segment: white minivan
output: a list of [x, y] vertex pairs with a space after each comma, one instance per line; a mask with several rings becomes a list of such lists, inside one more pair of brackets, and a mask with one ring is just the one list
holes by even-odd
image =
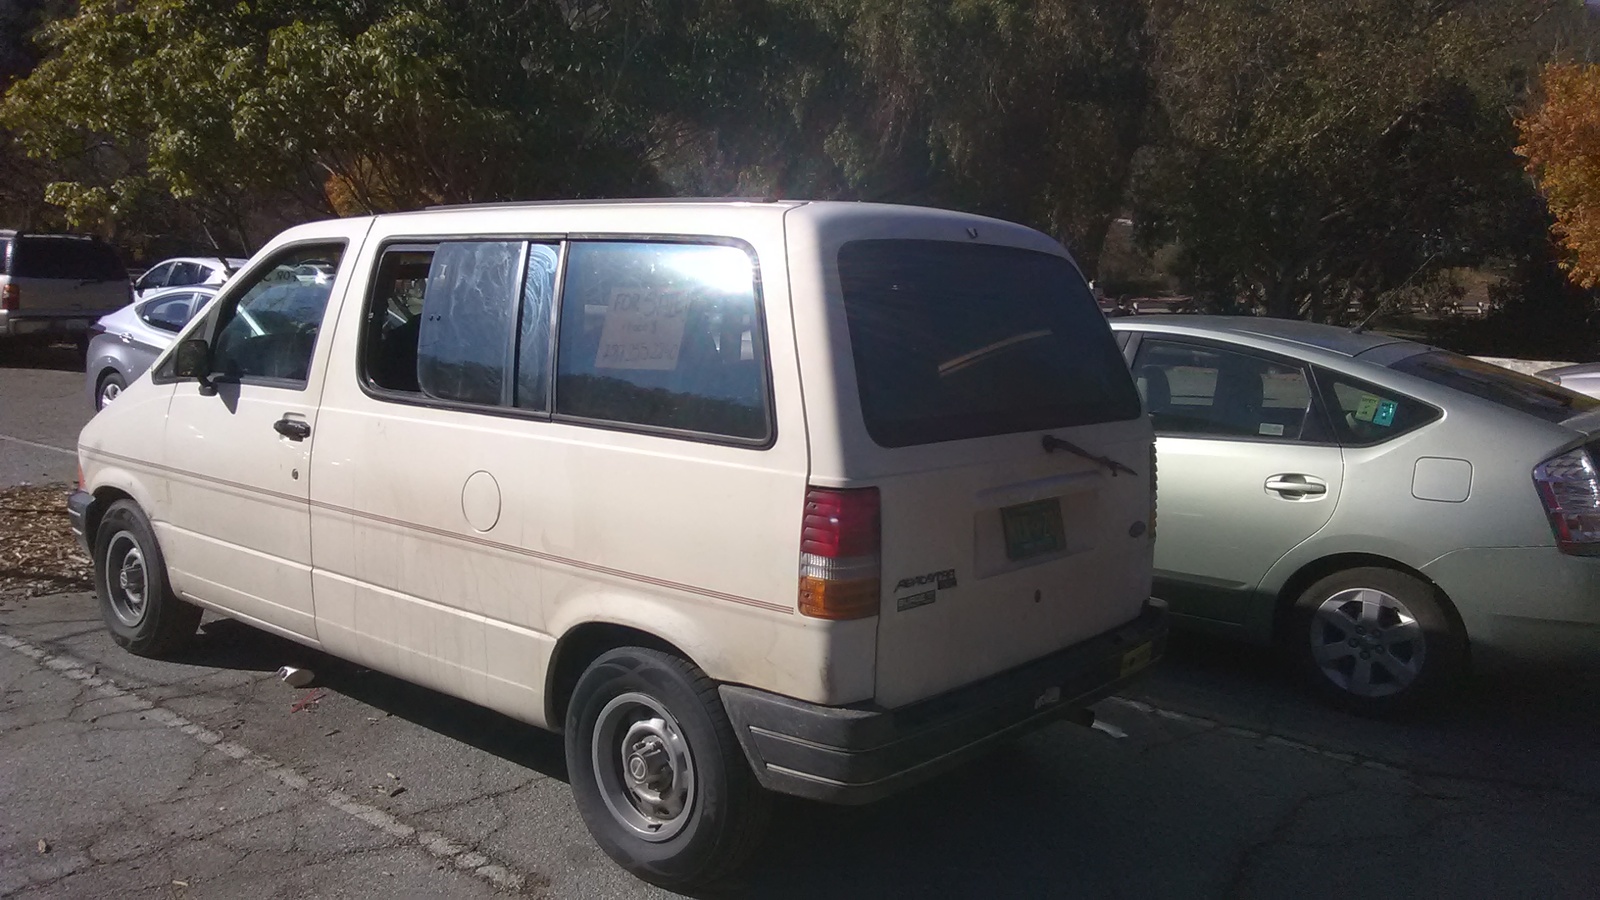
[[870, 801], [942, 772], [998, 740], [1054, 719], [1093, 721], [1086, 709], [1161, 656], [1168, 617], [1150, 594], [1155, 521], [1153, 433], [1109, 329], [1077, 268], [1058, 242], [1017, 224], [938, 210], [855, 203], [646, 201], [486, 205], [317, 222], [278, 235], [192, 320], [173, 348], [81, 432], [82, 484], [68, 508], [91, 557], [109, 631], [135, 654], [169, 653], [195, 635], [202, 608], [564, 734], [572, 788], [581, 814], [605, 852], [645, 880], [678, 888], [720, 878], [756, 844], [772, 791], [849, 804]]

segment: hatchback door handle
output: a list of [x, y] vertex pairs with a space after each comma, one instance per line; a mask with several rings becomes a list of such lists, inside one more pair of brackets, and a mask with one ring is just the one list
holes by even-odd
[[307, 421], [285, 417], [276, 421], [273, 427], [279, 434], [293, 441], [303, 441], [311, 435], [311, 427]]
[[1304, 475], [1290, 474], [1272, 476], [1265, 483], [1265, 489], [1284, 495], [1323, 495], [1327, 493], [1327, 486], [1319, 480]]

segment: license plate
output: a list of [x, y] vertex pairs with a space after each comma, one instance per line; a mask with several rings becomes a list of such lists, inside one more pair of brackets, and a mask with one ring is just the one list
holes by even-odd
[[1018, 561], [1063, 550], [1065, 546], [1063, 522], [1059, 498], [1043, 500], [1001, 509], [1001, 517], [1008, 559]]
[[1141, 670], [1151, 664], [1153, 649], [1149, 641], [1123, 653], [1120, 670], [1120, 677], [1125, 677]]

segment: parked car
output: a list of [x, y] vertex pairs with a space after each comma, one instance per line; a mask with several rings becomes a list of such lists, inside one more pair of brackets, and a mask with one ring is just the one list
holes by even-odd
[[1600, 398], [1600, 363], [1586, 363], [1547, 369], [1538, 372], [1537, 377], [1561, 386], [1566, 389], [1592, 397]]
[[101, 318], [91, 329], [86, 361], [86, 388], [96, 411], [116, 399], [124, 388], [135, 381], [172, 342], [188, 320], [216, 294], [216, 287], [193, 286], [153, 291], [143, 300]]
[[1058, 243], [1024, 226], [938, 210], [851, 203], [657, 201], [496, 205], [329, 221], [280, 234], [181, 334], [177, 346], [81, 432], [82, 483], [68, 510], [95, 562], [97, 591], [113, 639], [137, 654], [163, 654], [194, 635], [202, 607], [564, 734], [575, 804], [602, 849], [645, 880], [680, 887], [716, 879], [756, 845], [770, 791], [835, 802], [869, 802], [939, 773], [1008, 736], [1060, 718], [1088, 724], [1088, 703], [1116, 690], [1162, 654], [1165, 608], [1150, 598], [1153, 436], [1126, 366], [1076, 267]]
[[165, 260], [153, 266], [135, 281], [136, 296], [142, 300], [155, 291], [173, 287], [205, 286], [214, 287], [219, 286], [247, 263], [246, 259], [214, 257], [182, 257]]
[[129, 303], [131, 296], [127, 275], [113, 247], [94, 237], [82, 235], [25, 233], [0, 229], [0, 338], [49, 340], [56, 337], [85, 341], [89, 327], [96, 319]]
[[1160, 474], [1160, 515], [1154, 590], [1181, 624], [1260, 642], [1281, 641], [1318, 691], [1349, 710], [1380, 715], [1416, 706], [1458, 680], [1470, 658], [1491, 655], [1573, 663], [1600, 658], [1600, 440], [1600, 401], [1471, 358], [1383, 335], [1278, 319], [1198, 316], [1118, 319], [1113, 323], [1156, 431]]

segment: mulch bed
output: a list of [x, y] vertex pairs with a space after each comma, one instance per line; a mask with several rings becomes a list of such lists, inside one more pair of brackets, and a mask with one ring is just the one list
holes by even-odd
[[63, 484], [0, 489], [0, 597], [25, 598], [91, 588], [91, 562], [79, 547], [71, 531], [65, 500], [70, 488]]

